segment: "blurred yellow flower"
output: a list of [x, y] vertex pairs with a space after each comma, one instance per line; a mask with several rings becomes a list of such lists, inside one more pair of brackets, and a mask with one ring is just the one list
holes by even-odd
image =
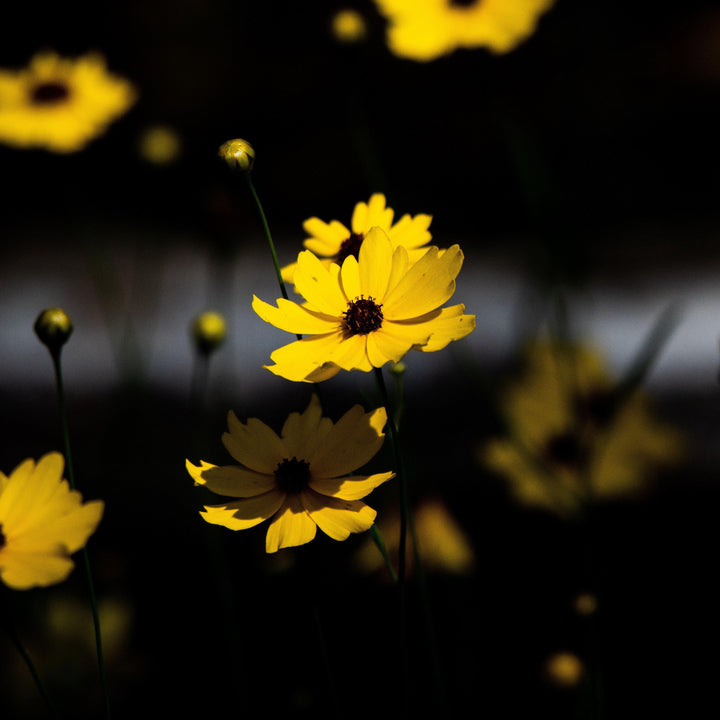
[[331, 23], [331, 31], [336, 40], [342, 43], [355, 43], [361, 41], [366, 37], [367, 29], [366, 23], [362, 14], [355, 10], [346, 8], [336, 12], [332, 18]]
[[203, 355], [209, 355], [223, 343], [226, 337], [227, 331], [226, 321], [223, 315], [214, 311], [206, 311], [196, 316], [191, 325], [192, 336], [197, 350]]
[[293, 381], [318, 382], [334, 376], [342, 369], [368, 371], [399, 360], [412, 348], [425, 352], [436, 351], [469, 334], [475, 326], [475, 316], [464, 314], [464, 305], [441, 307], [455, 292], [455, 280], [463, 263], [463, 254], [456, 244], [439, 257], [437, 247], [430, 247], [412, 267], [407, 250], [402, 246], [394, 247], [382, 228], [373, 227], [360, 247], [358, 259], [351, 255], [340, 265], [324, 265], [309, 249], [300, 253], [294, 279], [296, 291], [306, 299], [305, 305], [279, 298], [276, 308], [254, 297], [252, 307], [263, 320], [285, 331], [309, 336], [278, 349], [271, 354], [272, 366], [265, 366], [273, 373]]
[[334, 540], [346, 540], [350, 534], [366, 531], [374, 522], [377, 512], [360, 500], [379, 485], [394, 477], [394, 473], [388, 472], [364, 476], [347, 474], [367, 463], [382, 446], [387, 415], [383, 407], [366, 414], [360, 405], [355, 405], [334, 424], [331, 419], [323, 416], [318, 397], [313, 394], [306, 411], [290, 414], [279, 435], [258, 419], [251, 418], [243, 425], [231, 411], [228, 416], [229, 432], [223, 435], [223, 444], [240, 466], [215, 466], [203, 461], [197, 467], [187, 460], [186, 467], [195, 482], [218, 494], [240, 499], [206, 507], [201, 514], [207, 522], [236, 530], [246, 529], [272, 518], [266, 537], [266, 551], [271, 554], [279, 549], [306, 544], [315, 537], [317, 527]]
[[615, 408], [612, 391], [614, 387], [600, 355], [589, 347], [546, 342], [536, 344], [530, 348], [524, 375], [503, 393], [501, 403], [513, 437], [492, 440], [481, 449], [481, 458], [490, 468], [507, 477], [513, 494], [518, 501], [566, 515], [579, 511], [584, 503], [636, 493], [644, 487], [649, 470], [658, 465], [677, 461], [683, 453], [683, 442], [678, 431], [653, 419], [645, 396], [637, 390]]
[[511, 51], [534, 31], [540, 15], [552, 5], [554, 0], [375, 0], [379, 10], [388, 19], [387, 42], [390, 50], [398, 56], [419, 61], [430, 61], [460, 48], [487, 47], [492, 53], [505, 53]]
[[153, 125], [144, 129], [138, 140], [138, 151], [144, 160], [155, 165], [170, 165], [178, 159], [182, 150], [182, 143], [179, 133], [173, 128], [167, 125]]
[[[422, 214], [412, 217], [406, 213], [394, 224], [394, 210], [386, 205], [386, 199], [383, 194], [377, 193], [372, 195], [367, 203], [361, 202], [356, 204], [351, 218], [350, 229], [335, 219], [328, 224], [316, 217], [309, 218], [302, 225], [309, 237], [305, 239], [304, 246], [322, 259], [323, 264], [327, 267], [333, 262], [341, 265], [348, 256], [352, 255], [357, 259], [361, 245], [372, 227], [379, 227], [386, 233], [394, 248], [401, 245], [407, 249], [411, 264], [416, 262], [425, 252], [432, 236], [428, 229], [433, 216]], [[292, 284], [297, 262], [282, 268], [283, 280]]]
[[[413, 511], [413, 517], [419, 552], [424, 568], [430, 571], [457, 574], [465, 574], [474, 570], [475, 554], [469, 539], [449, 510], [445, 502], [438, 498], [424, 498]], [[397, 560], [399, 548], [400, 514], [397, 510], [386, 515], [378, 525], [378, 529], [391, 559]], [[356, 557], [356, 564], [361, 571], [368, 573], [382, 570], [386, 566], [374, 542], [368, 542], [361, 547]], [[413, 560], [412, 548], [408, 542], [406, 553], [407, 568], [411, 568]]]
[[577, 686], [585, 673], [585, 669], [583, 664], [579, 657], [573, 653], [568, 651], [558, 651], [547, 658], [544, 667], [544, 673], [547, 680], [552, 684], [562, 688], [571, 688]]
[[19, 148], [42, 148], [59, 153], [68, 153], [80, 150], [90, 141], [102, 133], [111, 122], [128, 110], [135, 100], [136, 92], [129, 82], [107, 72], [104, 59], [99, 54], [88, 54], [76, 60], [62, 58], [53, 52], [40, 52], [33, 57], [28, 68], [17, 71], [0, 70], [0, 141]]
[[0, 472], [0, 578], [8, 586], [15, 589], [27, 589], [37, 586], [45, 586], [61, 582], [69, 575], [74, 565], [70, 555], [83, 547], [100, 522], [105, 504], [99, 500], [83, 503], [81, 493], [69, 488], [68, 482], [62, 479], [64, 460], [61, 454], [53, 452], [44, 456], [36, 463], [31, 459], [24, 461], [8, 477]]

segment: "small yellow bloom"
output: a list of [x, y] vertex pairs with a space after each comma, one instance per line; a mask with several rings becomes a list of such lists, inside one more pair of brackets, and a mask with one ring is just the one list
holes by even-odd
[[683, 453], [683, 443], [678, 431], [653, 420], [645, 395], [638, 391], [615, 407], [612, 382], [599, 354], [588, 347], [555, 343], [539, 343], [530, 348], [526, 370], [521, 378], [506, 389], [501, 399], [503, 410], [512, 432], [513, 438], [493, 439], [481, 450], [481, 459], [491, 468], [507, 478], [516, 499], [524, 504], [542, 507], [562, 515], [575, 514], [586, 502], [609, 499], [641, 491], [647, 479], [648, 471], [661, 464], [677, 461]]
[[568, 651], [560, 651], [547, 658], [544, 669], [545, 675], [548, 681], [554, 685], [564, 688], [571, 688], [577, 686], [583, 676], [585, 671], [583, 663], [577, 655]]
[[227, 141], [221, 145], [218, 151], [218, 155], [224, 160], [230, 169], [241, 174], [248, 173], [253, 169], [255, 158], [255, 152], [253, 147], [248, 141], [239, 138]]
[[52, 352], [56, 352], [67, 342], [73, 331], [74, 327], [70, 318], [64, 310], [60, 308], [49, 308], [42, 311], [38, 316], [35, 322], [34, 327], [36, 334], [43, 344]]
[[104, 132], [109, 124], [127, 111], [136, 99], [136, 92], [129, 82], [107, 72], [104, 59], [99, 54], [88, 54], [76, 60], [63, 58], [52, 52], [40, 52], [33, 57], [28, 68], [17, 71], [0, 70], [0, 141], [19, 148], [41, 148], [58, 153], [71, 153], [82, 149], [93, 139]]
[[138, 140], [138, 150], [142, 158], [153, 165], [169, 165], [178, 159], [182, 150], [182, 143], [179, 133], [172, 127], [165, 125], [156, 125], [145, 128]]
[[74, 566], [70, 555], [83, 547], [100, 522], [105, 504], [98, 500], [83, 503], [81, 493], [69, 488], [68, 482], [62, 479], [64, 460], [61, 454], [53, 452], [42, 457], [37, 463], [29, 459], [20, 464], [9, 477], [0, 472], [0, 578], [8, 586], [15, 589], [27, 589], [37, 586], [46, 586], [61, 582], [68, 576]]
[[204, 355], [208, 355], [220, 346], [225, 339], [226, 335], [226, 325], [224, 317], [219, 313], [212, 311], [207, 311], [197, 316], [193, 322], [192, 327], [192, 335], [196, 346], [199, 352]]
[[365, 20], [362, 14], [355, 10], [351, 9], [342, 9], [333, 16], [331, 23], [331, 28], [333, 36], [340, 42], [349, 44], [358, 42], [365, 39], [367, 32], [367, 28]]
[[318, 382], [332, 377], [342, 369], [367, 371], [401, 360], [411, 348], [426, 352], [436, 351], [469, 334], [475, 328], [475, 316], [464, 314], [464, 305], [441, 307], [455, 292], [455, 280], [463, 263], [463, 254], [456, 244], [439, 257], [437, 247], [430, 247], [419, 261], [411, 266], [407, 249], [402, 246], [394, 247], [380, 227], [371, 229], [361, 247], [358, 259], [351, 255], [341, 264], [324, 265], [309, 249], [300, 253], [294, 279], [296, 291], [306, 299], [305, 305], [278, 298], [276, 308], [254, 297], [252, 307], [262, 319], [285, 331], [309, 336], [278, 349], [271, 354], [272, 366], [265, 366], [273, 373], [293, 381]]
[[[328, 224], [316, 217], [309, 218], [302, 225], [308, 236], [303, 243], [306, 248], [322, 259], [323, 264], [328, 266], [333, 262], [341, 265], [348, 256], [352, 255], [357, 259], [361, 245], [371, 228], [378, 227], [386, 233], [394, 248], [401, 245], [408, 251], [410, 262], [414, 263], [423, 255], [432, 236], [428, 229], [432, 220], [432, 215], [420, 214], [413, 217], [406, 214], [394, 223], [394, 210], [386, 205], [386, 199], [383, 194], [374, 193], [367, 203], [361, 202], [356, 204], [351, 218], [350, 229], [335, 219]], [[283, 281], [292, 283], [297, 262], [282, 268]]]
[[217, 494], [240, 499], [206, 507], [201, 514], [207, 522], [236, 530], [249, 528], [271, 518], [266, 538], [266, 552], [272, 553], [280, 549], [309, 543], [315, 536], [317, 527], [334, 540], [346, 540], [351, 533], [364, 532], [372, 526], [377, 512], [360, 501], [376, 487], [395, 476], [392, 472], [369, 475], [346, 475], [368, 462], [382, 446], [387, 415], [383, 407], [367, 413], [356, 404], [335, 423], [323, 416], [318, 398], [314, 394], [304, 413], [292, 413], [285, 422], [279, 436], [260, 420], [252, 418], [244, 425], [231, 411], [228, 416], [229, 431], [222, 436], [223, 444], [240, 466], [218, 467], [202, 461], [198, 467], [186, 461], [187, 470], [198, 485], [203, 485]]
[[486, 47], [493, 53], [505, 53], [511, 51], [534, 31], [540, 15], [552, 5], [554, 0], [375, 0], [379, 10], [388, 19], [387, 42], [391, 51], [398, 56], [419, 61], [430, 61], [460, 48]]

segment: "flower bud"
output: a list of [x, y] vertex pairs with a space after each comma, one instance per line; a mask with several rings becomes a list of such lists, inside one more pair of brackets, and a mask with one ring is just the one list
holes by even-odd
[[241, 174], [248, 173], [252, 170], [255, 158], [255, 151], [251, 144], [245, 140], [241, 139], [234, 139], [226, 142], [220, 146], [218, 154], [223, 159], [232, 170]]
[[69, 316], [61, 308], [50, 308], [42, 311], [37, 318], [34, 325], [35, 332], [42, 343], [47, 346], [51, 353], [57, 352], [66, 343], [73, 331], [73, 324]]
[[193, 322], [192, 327], [192, 333], [195, 344], [200, 353], [207, 356], [220, 346], [226, 337], [226, 323], [224, 318], [221, 314], [211, 311], [207, 311], [197, 316]]

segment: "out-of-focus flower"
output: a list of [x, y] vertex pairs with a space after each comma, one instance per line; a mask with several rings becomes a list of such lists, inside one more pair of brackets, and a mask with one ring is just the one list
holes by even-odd
[[231, 411], [228, 416], [229, 432], [223, 435], [223, 444], [240, 466], [215, 466], [202, 461], [198, 467], [187, 461], [187, 470], [198, 485], [203, 485], [217, 494], [240, 499], [206, 507], [201, 514], [207, 522], [236, 530], [247, 529], [271, 518], [266, 538], [266, 551], [271, 554], [279, 549], [306, 544], [315, 537], [317, 527], [334, 540], [346, 540], [350, 534], [366, 531], [374, 522], [377, 512], [360, 500], [379, 485], [394, 477], [394, 473], [388, 472], [364, 476], [347, 474], [367, 463], [382, 446], [387, 415], [383, 407], [367, 413], [356, 404], [335, 423], [323, 416], [318, 398], [314, 393], [304, 413], [292, 413], [285, 422], [279, 436], [260, 420], [251, 417], [245, 425]]
[[[420, 556], [425, 570], [436, 572], [458, 574], [468, 574], [474, 569], [475, 555], [469, 539], [449, 510], [445, 502], [438, 498], [425, 498], [413, 511], [413, 518]], [[399, 547], [400, 513], [396, 510], [385, 515], [377, 526], [389, 555], [393, 562], [397, 561]], [[386, 566], [374, 542], [369, 541], [361, 547], [356, 557], [356, 565], [360, 571], [369, 573], [381, 570]], [[412, 569], [413, 557], [412, 549], [408, 541], [406, 552], [406, 566]]]
[[387, 44], [391, 51], [398, 56], [419, 61], [430, 61], [460, 48], [485, 47], [495, 53], [507, 53], [532, 34], [542, 13], [552, 5], [554, 0], [374, 0], [380, 11], [388, 19]]
[[0, 70], [0, 141], [19, 148], [41, 148], [58, 153], [69, 153], [81, 150], [92, 140], [104, 132], [109, 124], [128, 110], [136, 99], [136, 92], [129, 81], [108, 73], [104, 59], [98, 54], [88, 54], [75, 60], [60, 57], [55, 52], [42, 52], [35, 55], [27, 68], [17, 71]]
[[[432, 236], [428, 229], [432, 220], [432, 215], [420, 214], [413, 217], [406, 214], [393, 224], [394, 210], [386, 205], [386, 199], [383, 194], [377, 193], [372, 195], [367, 203], [361, 202], [356, 204], [351, 218], [350, 229], [336, 219], [327, 223], [316, 217], [309, 218], [302, 225], [309, 237], [304, 240], [304, 247], [311, 251], [322, 260], [323, 264], [327, 267], [333, 262], [342, 265], [345, 259], [351, 255], [358, 259], [360, 247], [372, 227], [379, 227], [385, 232], [394, 248], [401, 245], [407, 249], [411, 264], [420, 259], [427, 249], [427, 245]], [[292, 282], [297, 263], [292, 263], [281, 270], [284, 282]]]
[[199, 352], [204, 355], [208, 355], [220, 346], [225, 339], [226, 335], [226, 323], [224, 317], [219, 313], [212, 311], [206, 311], [197, 316], [192, 323], [192, 336], [195, 344]]
[[173, 128], [167, 125], [154, 125], [144, 129], [138, 139], [138, 151], [144, 160], [155, 165], [170, 165], [178, 159], [182, 151], [182, 141], [178, 132]]
[[559, 651], [548, 657], [544, 666], [544, 674], [546, 678], [551, 684], [564, 688], [571, 688], [577, 686], [583, 676], [585, 671], [583, 663], [577, 655], [568, 651]]
[[595, 613], [598, 607], [598, 602], [597, 597], [593, 594], [588, 592], [584, 592], [577, 595], [573, 600], [573, 608], [578, 615], [585, 616], [589, 616]]
[[368, 371], [399, 360], [412, 348], [425, 352], [436, 351], [469, 334], [475, 326], [475, 316], [464, 314], [464, 305], [441, 307], [455, 292], [455, 280], [463, 263], [463, 254], [456, 244], [439, 257], [437, 247], [430, 247], [419, 261], [411, 266], [407, 250], [402, 245], [394, 248], [384, 231], [375, 226], [361, 245], [358, 260], [351, 254], [341, 264], [324, 265], [309, 249], [300, 253], [294, 279], [296, 291], [306, 299], [303, 305], [279, 298], [276, 308], [254, 297], [252, 307], [263, 320], [285, 331], [310, 336], [279, 348], [271, 354], [272, 366], [265, 366], [273, 373], [292, 381], [318, 382], [334, 376], [342, 369]]
[[41, 342], [53, 353], [57, 352], [69, 339], [74, 329], [73, 323], [67, 313], [62, 308], [49, 308], [42, 311], [38, 316], [34, 324], [34, 329]]
[[83, 547], [100, 522], [105, 504], [99, 500], [83, 503], [81, 493], [70, 489], [68, 483], [62, 479], [64, 459], [59, 453], [53, 452], [44, 456], [36, 463], [31, 459], [25, 460], [8, 477], [0, 472], [0, 578], [8, 586], [15, 589], [27, 589], [37, 586], [46, 586], [61, 582], [69, 575], [74, 565], [70, 555]]
[[492, 469], [505, 476], [516, 499], [524, 504], [542, 507], [562, 515], [574, 514], [587, 503], [637, 493], [644, 487], [650, 470], [661, 464], [675, 462], [682, 456], [684, 443], [678, 431], [655, 420], [650, 411], [646, 397], [638, 390], [618, 404], [613, 392], [614, 387], [599, 353], [589, 347], [548, 342], [534, 344], [529, 351], [524, 375], [503, 392], [501, 404], [512, 435], [508, 438], [493, 439], [481, 449], [481, 459]]
[[331, 22], [331, 30], [333, 35], [338, 42], [348, 44], [356, 43], [365, 39], [367, 32], [367, 28], [365, 20], [362, 14], [355, 10], [346, 8], [338, 11], [333, 16]]
[[224, 160], [230, 169], [239, 174], [250, 173], [254, 165], [255, 157], [255, 151], [252, 145], [244, 139], [238, 138], [227, 141], [221, 145], [218, 151], [218, 155]]

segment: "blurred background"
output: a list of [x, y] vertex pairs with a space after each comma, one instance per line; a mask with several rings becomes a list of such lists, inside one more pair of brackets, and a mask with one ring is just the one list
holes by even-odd
[[[507, 55], [464, 49], [426, 63], [397, 58], [385, 46], [386, 22], [374, 3], [190, 0], [15, 7], [17, 19], [3, 23], [0, 68], [21, 68], [42, 48], [72, 57], [98, 50], [112, 72], [133, 82], [139, 94], [135, 105], [81, 152], [66, 156], [0, 145], [4, 184], [0, 222], [0, 470], [61, 447], [50, 358], [31, 330], [41, 309], [60, 305], [72, 316], [76, 331], [62, 354], [78, 485], [87, 498], [104, 497], [107, 514], [89, 546], [106, 619], [111, 694], [117, 718], [186, 712], [352, 717], [379, 713], [396, 690], [395, 593], [380, 572], [365, 576], [352, 561], [366, 538], [336, 544], [324, 537], [270, 559], [264, 555], [264, 528], [237, 534], [203, 524], [196, 512], [204, 500], [183, 469], [185, 458], [230, 462], [220, 441], [227, 410], [279, 427], [288, 413], [306, 407], [309, 388], [277, 378], [260, 367], [287, 335], [264, 324], [250, 309], [252, 294], [273, 301], [278, 289], [261, 226], [246, 186], [216, 156], [221, 142], [246, 137], [258, 153], [253, 176], [284, 265], [294, 260], [303, 240], [302, 221], [311, 216], [348, 223], [354, 205], [381, 191], [398, 214], [432, 213], [433, 241], [444, 248], [458, 241], [467, 256], [454, 298], [478, 317], [475, 333], [442, 353], [408, 357], [404, 425], [415, 500], [438, 496], [472, 550], [469, 566], [429, 573], [430, 598], [447, 705], [458, 713], [468, 703], [478, 717], [648, 717], [670, 708], [689, 717], [710, 697], [712, 667], [699, 661], [703, 645], [715, 642], [717, 595], [711, 592], [718, 491], [720, 244], [718, 116], [720, 112], [720, 6], [715, 2], [558, 1], [541, 18], [536, 32]], [[658, 415], [684, 432], [690, 449], [682, 465], [661, 473], [643, 498], [605, 504], [594, 519], [593, 545], [602, 601], [595, 655], [603, 669], [605, 714], [587, 714], [582, 682], [552, 682], [545, 665], [554, 652], [587, 653], [589, 625], [572, 607], [583, 586], [580, 528], [553, 515], [516, 506], [501, 479], [478, 464], [478, 448], [494, 429], [487, 390], [501, 384], [524, 341], [546, 325], [559, 287], [566, 298], [572, 332], [599, 344], [616, 374], [627, 368], [664, 310], [677, 306], [681, 318], [645, 380]], [[101, 704], [81, 567], [61, 586], [10, 595], [18, 626], [66, 717], [99, 717]], [[228, 320], [228, 340], [212, 358], [202, 408], [190, 403], [195, 359], [189, 330], [192, 319], [204, 309], [219, 310]], [[46, 716], [27, 673], [9, 643], [0, 645], [0, 715], [4, 718]], [[377, 403], [372, 377], [353, 373], [322, 384], [322, 402], [335, 419], [354, 402]], [[431, 664], [424, 659], [422, 603], [413, 595], [415, 712], [432, 706]], [[330, 30], [333, 14], [347, 6], [363, 14], [367, 33], [361, 42], [340, 43]], [[152, 162], [141, 148], [149, 128], [169, 128], [181, 144], [170, 162]], [[395, 493], [384, 488], [369, 503], [389, 516]], [[374, 463], [384, 470], [393, 457], [387, 447]], [[326, 655], [335, 671], [336, 697], [324, 666]], [[324, 628], [324, 647], [315, 631], [316, 610]]]

